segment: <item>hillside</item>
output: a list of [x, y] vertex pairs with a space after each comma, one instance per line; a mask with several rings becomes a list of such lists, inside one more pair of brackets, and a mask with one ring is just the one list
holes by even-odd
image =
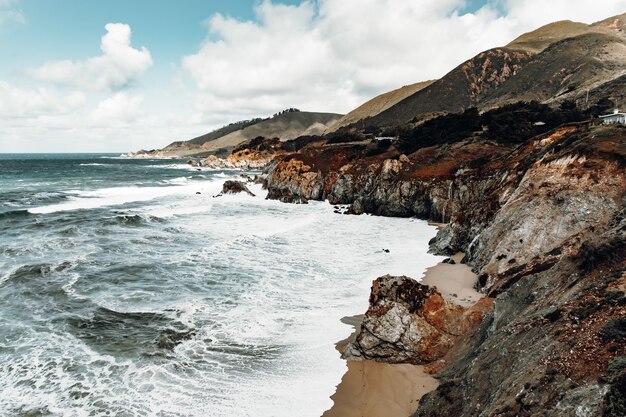
[[435, 80], [420, 82], [402, 87], [375, 97], [347, 114], [343, 117], [332, 127], [328, 129], [325, 133], [331, 133], [341, 128], [355, 123], [363, 119], [377, 115], [391, 107], [399, 102], [432, 84]]
[[319, 135], [332, 126], [343, 116], [339, 114], [297, 111], [285, 111], [266, 119], [260, 118], [233, 123], [208, 133], [186, 141], [176, 141], [161, 149], [149, 151], [140, 151], [128, 155], [132, 157], [149, 157], [166, 158], [199, 157], [217, 154], [224, 156], [231, 152], [237, 145], [243, 142], [260, 136], [268, 138], [278, 138], [282, 141], [291, 140], [304, 135]]
[[291, 140], [304, 135], [318, 135], [322, 133], [340, 119], [342, 115], [330, 113], [299, 112], [286, 113], [259, 122], [204, 143], [201, 147], [207, 151], [214, 151], [218, 149], [234, 147], [244, 141], [252, 139], [259, 136], [270, 138], [278, 137], [282, 141]]
[[[444, 77], [407, 95], [408, 87], [375, 98], [341, 120], [353, 120], [328, 136], [303, 138], [290, 142], [256, 139], [241, 145], [225, 162], [212, 157], [205, 166], [264, 169], [265, 177], [248, 180], [264, 182], [268, 199], [305, 205], [309, 200], [333, 203], [337, 214], [413, 217], [444, 224], [429, 244], [432, 253], [450, 257], [435, 267], [456, 265], [475, 272], [465, 290], [476, 291], [476, 298], [437, 291], [460, 278], [450, 270], [436, 281], [418, 283], [407, 276], [382, 276], [373, 282], [368, 307], [353, 336], [338, 347], [349, 368], [341, 382], [350, 381], [351, 363], [421, 364], [439, 383], [421, 398], [411, 393], [411, 402], [420, 404], [412, 417], [625, 416], [626, 407], [626, 126], [602, 124], [597, 117], [613, 107], [608, 98], [621, 103], [626, 91], [625, 15], [590, 25], [560, 21], [521, 36], [507, 46], [488, 50], [459, 65]], [[365, 415], [355, 402], [341, 403], [339, 385], [328, 416]], [[355, 372], [357, 398], [374, 398], [365, 371]], [[369, 134], [387, 126], [394, 137], [372, 139]]]
[[[622, 126], [593, 126], [583, 123], [572, 123], [511, 144], [509, 132], [499, 135], [495, 129], [468, 137], [454, 138], [404, 153], [396, 146], [365, 142], [306, 147], [297, 152], [279, 157], [269, 167], [267, 180], [268, 198], [301, 203], [311, 199], [349, 205], [348, 213], [421, 218], [446, 224], [431, 242], [431, 251], [441, 255], [466, 254], [459, 262], [471, 266], [478, 274], [476, 286], [483, 298], [466, 311], [445, 302], [430, 288], [411, 284], [407, 277], [382, 277], [373, 282], [370, 303], [356, 338], [343, 351], [343, 357], [353, 361], [365, 359], [383, 362], [423, 364], [439, 381], [439, 386], [421, 398], [415, 417], [623, 416], [626, 409], [626, 256], [626, 221], [623, 214], [626, 207], [626, 128]], [[463, 125], [468, 117], [461, 113], [453, 125]], [[510, 123], [510, 129], [515, 130], [524, 124]], [[473, 322], [460, 321], [469, 317]]]
[[581, 105], [592, 103], [605, 96], [607, 82], [611, 84], [611, 95], [619, 100], [626, 95], [623, 82], [619, 81], [626, 72], [626, 15], [621, 15], [590, 25], [572, 22], [559, 22], [550, 24], [521, 36], [506, 46], [485, 51], [458, 66], [439, 80], [418, 91], [378, 114], [361, 121], [358, 128], [395, 126], [405, 124], [416, 118], [420, 119], [446, 112], [459, 112], [472, 106], [483, 110], [521, 100], [536, 100], [547, 103], [578, 100]]
[[582, 23], [567, 20], [548, 24], [536, 30], [523, 34], [505, 46], [511, 49], [520, 49], [535, 53], [541, 52], [552, 43], [568, 38], [592, 32], [593, 30], [592, 26]]

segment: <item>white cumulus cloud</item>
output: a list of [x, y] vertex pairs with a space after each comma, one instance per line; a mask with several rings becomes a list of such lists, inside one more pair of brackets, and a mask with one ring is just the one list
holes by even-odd
[[140, 107], [143, 100], [143, 95], [132, 95], [126, 92], [117, 92], [112, 96], [107, 98], [100, 102], [90, 114], [88, 119], [92, 124], [97, 125], [105, 124], [109, 126], [124, 125], [131, 123], [141, 115], [141, 111]]
[[63, 85], [88, 89], [104, 89], [117, 90], [130, 84], [146, 71], [153, 63], [150, 52], [144, 47], [136, 49], [131, 46], [131, 29], [129, 25], [120, 23], [110, 23], [105, 26], [107, 33], [101, 38], [101, 45], [102, 55], [81, 61], [64, 60], [49, 62], [40, 67], [29, 71], [29, 75], [39, 80], [54, 82]]
[[244, 21], [216, 14], [207, 21], [208, 37], [196, 53], [183, 58], [182, 66], [197, 88], [196, 106], [206, 120], [223, 120], [229, 114], [236, 117], [263, 115], [287, 107], [293, 106], [309, 110], [346, 112], [375, 95], [411, 83], [440, 77], [465, 60], [484, 50], [505, 45], [519, 35], [553, 21], [568, 19], [589, 23], [626, 11], [626, 0], [603, 0], [602, 7], [594, 0], [494, 0], [474, 13], [461, 13], [466, 4], [464, 0], [332, 0], [304, 1], [298, 5], [287, 5], [265, 0], [255, 7], [256, 20]]
[[0, 0], [0, 29], [9, 22], [14, 22], [24, 24], [26, 21], [25, 17], [22, 11], [15, 8], [16, 4], [16, 0]]
[[61, 115], [66, 114], [75, 110], [83, 105], [85, 101], [85, 95], [79, 92], [73, 92], [64, 94], [44, 88], [26, 89], [18, 87], [6, 81], [0, 80], [0, 111], [1, 119], [24, 118], [31, 118], [46, 115]]

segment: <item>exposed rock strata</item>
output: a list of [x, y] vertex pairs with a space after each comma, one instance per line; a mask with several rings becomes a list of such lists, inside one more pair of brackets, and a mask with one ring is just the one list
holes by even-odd
[[273, 158], [273, 155], [261, 156], [256, 156], [258, 157], [248, 159], [244, 157], [234, 156], [232, 155], [225, 159], [214, 156], [210, 156], [202, 160], [200, 166], [212, 169], [227, 169], [250, 170], [262, 170], [270, 163]]
[[373, 283], [370, 298], [370, 306], [361, 324], [361, 328], [354, 342], [344, 350], [343, 357], [350, 360], [368, 359], [396, 363], [409, 362], [419, 364], [429, 363], [441, 358], [451, 349], [457, 339], [465, 334], [471, 329], [479, 325], [485, 315], [491, 310], [492, 304], [490, 299], [484, 298], [471, 308], [466, 308], [446, 302], [437, 289], [423, 285], [410, 278], [403, 276], [395, 277], [387, 275], [376, 279]]
[[[369, 157], [359, 145], [344, 145], [308, 150], [289, 155], [272, 164], [266, 181], [271, 196], [286, 194], [307, 199], [328, 199], [331, 203], [351, 204], [351, 212], [396, 216], [414, 216], [448, 223], [431, 243], [431, 250], [442, 255], [464, 250], [467, 254], [464, 260], [479, 274], [480, 289], [495, 300], [494, 311], [452, 347], [453, 357], [447, 357], [448, 366], [440, 372], [441, 387], [421, 399], [418, 416], [618, 416], [613, 410], [623, 410], [625, 401], [618, 386], [626, 371], [617, 365], [626, 354], [626, 340], [613, 330], [615, 319], [626, 316], [626, 127], [566, 126], [517, 146], [504, 146], [477, 139], [469, 139], [450, 145], [422, 149], [401, 159], [394, 151]], [[366, 325], [374, 336], [362, 335], [360, 352], [385, 360], [422, 362], [437, 355], [423, 354], [417, 339], [405, 336], [406, 330], [417, 326], [407, 304], [395, 302], [392, 290], [378, 313]]]

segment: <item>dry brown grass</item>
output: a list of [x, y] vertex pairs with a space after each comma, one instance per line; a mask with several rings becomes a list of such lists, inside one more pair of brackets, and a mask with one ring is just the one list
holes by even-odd
[[340, 119], [338, 123], [328, 129], [325, 133], [331, 133], [342, 127], [348, 126], [368, 117], [374, 116], [384, 111], [408, 97], [425, 88], [432, 84], [435, 80], [420, 82], [402, 87], [375, 97], [349, 113]]

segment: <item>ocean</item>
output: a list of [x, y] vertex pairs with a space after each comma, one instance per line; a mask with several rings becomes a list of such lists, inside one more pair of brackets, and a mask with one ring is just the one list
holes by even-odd
[[435, 235], [436, 229], [419, 220], [336, 214], [328, 202], [293, 205], [267, 200], [260, 185], [250, 186], [256, 196], [232, 195], [217, 197], [224, 181], [242, 174], [234, 171], [196, 170], [180, 160], [125, 159], [111, 154], [0, 154], [0, 416], [88, 416], [317, 417], [333, 405], [330, 399], [346, 368], [334, 345], [353, 331], [340, 318], [365, 313], [372, 279], [387, 273], [420, 277], [425, 269], [441, 259], [426, 253], [428, 240]]

